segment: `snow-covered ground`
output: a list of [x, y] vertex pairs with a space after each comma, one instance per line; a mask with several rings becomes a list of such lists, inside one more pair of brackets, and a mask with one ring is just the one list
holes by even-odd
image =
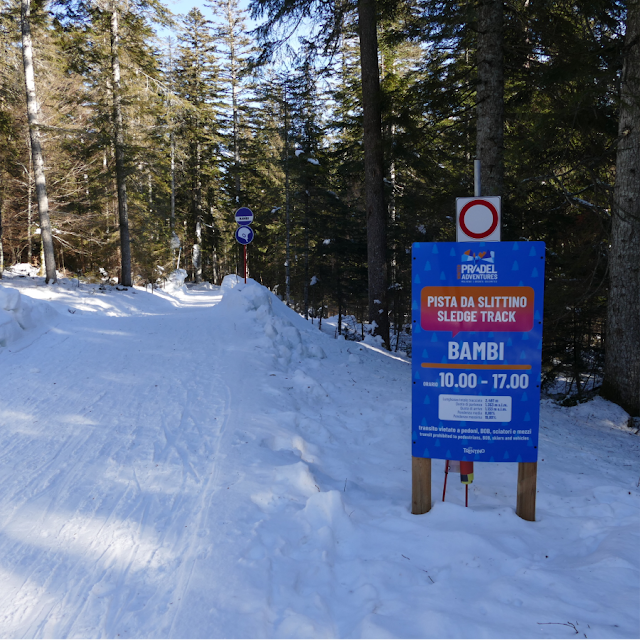
[[543, 402], [536, 523], [515, 517], [516, 464], [478, 464], [466, 509], [462, 485], [450, 476], [446, 503], [440, 502], [444, 462], [434, 461], [434, 509], [421, 517], [410, 514], [410, 366], [406, 359], [365, 344], [332, 339], [296, 315], [261, 285], [226, 280], [224, 287], [175, 288], [172, 292], [103, 288], [65, 280], [46, 287], [40, 279], [7, 274], [0, 284], [0, 593], [0, 637], [405, 637], [632, 638], [640, 636], [640, 438], [624, 430], [627, 414], [601, 399], [569, 409]]

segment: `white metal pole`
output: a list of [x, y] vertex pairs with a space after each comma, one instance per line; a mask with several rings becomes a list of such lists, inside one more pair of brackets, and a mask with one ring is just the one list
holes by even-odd
[[481, 190], [481, 161], [475, 158], [474, 163], [474, 197], [479, 197], [482, 195]]

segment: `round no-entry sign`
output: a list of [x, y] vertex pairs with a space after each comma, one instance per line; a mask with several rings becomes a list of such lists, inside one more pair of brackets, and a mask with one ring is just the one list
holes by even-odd
[[254, 214], [249, 208], [245, 207], [240, 207], [235, 213], [235, 220], [239, 225], [244, 226], [248, 226], [253, 222], [254, 218]]
[[500, 241], [501, 229], [501, 198], [497, 196], [488, 196], [484, 197], [457, 198], [456, 203], [457, 214], [456, 223], [456, 238], [457, 242], [466, 241]]

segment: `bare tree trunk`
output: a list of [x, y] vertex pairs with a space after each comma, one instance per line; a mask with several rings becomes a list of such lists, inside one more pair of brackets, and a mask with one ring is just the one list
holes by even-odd
[[338, 325], [337, 329], [338, 331], [338, 335], [342, 335], [343, 313], [342, 297], [341, 274], [340, 270], [338, 269], [336, 280], [336, 290], [338, 301]]
[[227, 19], [229, 27], [229, 58], [231, 77], [232, 109], [233, 121], [233, 142], [234, 164], [234, 175], [236, 204], [240, 206], [240, 199], [241, 185], [240, 176], [239, 131], [238, 82], [238, 64], [235, 43], [235, 35], [233, 9], [231, 2], [227, 2]]
[[219, 274], [218, 265], [218, 259], [217, 252], [215, 248], [213, 248], [212, 253], [212, 284], [218, 284], [218, 272]]
[[45, 262], [45, 283], [53, 283], [57, 282], [56, 269], [48, 202], [42, 145], [40, 139], [37, 98], [35, 81], [30, 23], [30, 0], [21, 0], [21, 14], [22, 48], [25, 82], [29, 130], [31, 145], [31, 155], [34, 169], [35, 187], [40, 221], [41, 239], [44, 248]]
[[193, 245], [192, 254], [192, 278], [195, 283], [199, 283], [202, 282], [201, 269], [201, 261], [202, 259], [200, 246], [199, 241], [201, 237], [201, 227], [196, 223], [196, 236], [197, 242]]
[[122, 101], [120, 79], [119, 44], [119, 11], [113, 6], [111, 16], [111, 53], [113, 96], [113, 115], [115, 150], [116, 178], [117, 187], [121, 258], [121, 284], [125, 286], [132, 286], [131, 256], [126, 184], [124, 137], [124, 129], [122, 111]]
[[481, 0], [479, 7], [477, 60], [478, 68], [477, 101], [477, 122], [476, 155], [481, 162], [481, 182], [483, 195], [503, 195], [504, 172], [503, 149], [504, 108], [503, 29], [504, 15], [503, 0]]
[[152, 179], [151, 170], [149, 165], [147, 165], [147, 185], [148, 207], [149, 213], [152, 217], [154, 213], [154, 205], [153, 184]]
[[200, 221], [198, 220], [195, 228], [196, 242], [193, 246], [192, 256], [193, 276], [193, 280], [197, 283], [202, 283], [202, 255], [201, 251], [202, 231], [202, 226]]
[[382, 337], [387, 347], [389, 347], [389, 328], [387, 291], [386, 230], [386, 209], [384, 203], [382, 127], [380, 85], [378, 59], [376, 8], [375, 0], [358, 0], [358, 10], [364, 131], [363, 142], [365, 161], [365, 186], [369, 304], [369, 321], [376, 323], [375, 334]]
[[[176, 189], [175, 176], [175, 157], [176, 153], [174, 123], [173, 100], [173, 93], [168, 96], [170, 136], [170, 177], [171, 183], [170, 206], [170, 231], [171, 263], [172, 269], [177, 267], [175, 266], [176, 260], [176, 244], [175, 223], [175, 193]], [[174, 91], [174, 72], [172, 39], [170, 36], [168, 40], [169, 52], [169, 77], [171, 90]]]
[[196, 141], [196, 186], [194, 194], [195, 216], [195, 234], [196, 242], [193, 247], [192, 259], [193, 269], [193, 278], [196, 283], [202, 283], [202, 230], [203, 224], [202, 201], [202, 178], [201, 149], [200, 142]]
[[28, 260], [28, 264], [32, 265], [33, 260], [32, 249], [32, 196], [31, 173], [28, 176], [28, 225], [27, 231], [28, 249], [27, 254]]
[[619, 404], [634, 417], [640, 415], [640, 262], [637, 258], [640, 254], [640, 0], [629, 0], [625, 44], [626, 51], [622, 75], [619, 132], [616, 163], [616, 176], [612, 214], [611, 246], [609, 260], [609, 276], [610, 280], [606, 337], [605, 374], [602, 392], [609, 399]]
[[0, 189], [0, 279], [2, 279], [4, 268], [4, 251], [2, 238], [3, 232], [2, 222], [4, 202], [4, 194], [2, 189]]
[[[173, 128], [170, 134], [170, 160], [171, 182], [170, 211], [170, 227], [172, 259], [172, 268], [174, 268], [176, 249], [175, 245], [176, 241], [175, 226], [175, 138]], [[175, 266], [176, 270], [179, 267]]]
[[304, 286], [303, 290], [304, 306], [304, 313], [305, 319], [308, 319], [309, 301], [309, 219], [310, 209], [309, 182], [307, 181], [305, 190], [304, 229], [305, 238], [304, 259]]
[[289, 156], [288, 105], [287, 88], [285, 84], [284, 99], [284, 106], [285, 146], [284, 152], [285, 154], [285, 204], [286, 226], [285, 268], [285, 303], [290, 307], [290, 206], [289, 183]]
[[[29, 169], [24, 168], [26, 174], [27, 186], [27, 197], [28, 195], [27, 204], [27, 237], [28, 243], [27, 250], [28, 262], [30, 266], [32, 263], [32, 198], [33, 185], [32, 176], [33, 172], [32, 169], [33, 165], [31, 149], [31, 141], [29, 135], [28, 139], [29, 153]], [[44, 264], [42, 270], [44, 274]]]
[[175, 232], [175, 137], [172, 129], [170, 136], [170, 156], [171, 184], [170, 209], [170, 229], [172, 237]]

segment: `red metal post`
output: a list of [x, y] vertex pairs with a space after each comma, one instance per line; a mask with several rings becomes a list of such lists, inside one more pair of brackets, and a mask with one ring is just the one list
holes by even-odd
[[445, 476], [444, 480], [443, 495], [442, 500], [444, 503], [445, 499], [446, 491], [448, 474], [449, 466], [449, 460], [446, 460], [445, 465]]
[[246, 285], [247, 279], [247, 245], [243, 245], [244, 249], [244, 281]]

